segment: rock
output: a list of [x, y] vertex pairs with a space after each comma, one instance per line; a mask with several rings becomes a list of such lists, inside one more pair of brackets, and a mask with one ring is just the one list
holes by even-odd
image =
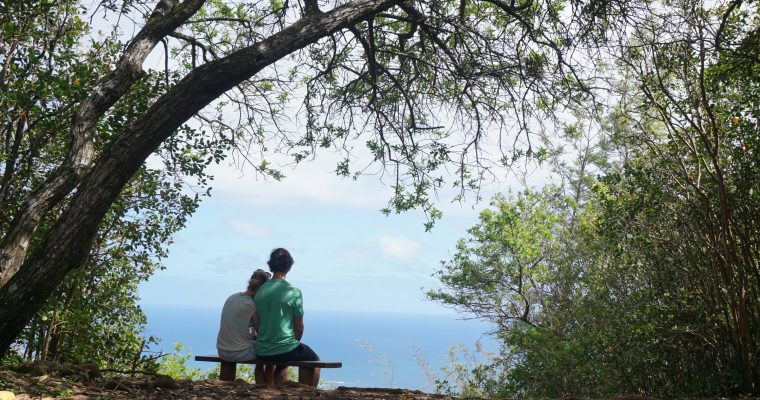
[[185, 390], [193, 390], [193, 381], [189, 379], [179, 379], [181, 380], [176, 380], [176, 382], [179, 386], [181, 388]]
[[29, 374], [33, 376], [42, 376], [47, 375], [56, 368], [55, 363], [48, 361], [40, 361], [34, 363], [29, 370]]
[[157, 388], [161, 388], [173, 390], [179, 389], [179, 384], [170, 376], [160, 374], [153, 377], [150, 382], [150, 386]]
[[0, 391], [0, 400], [15, 400], [17, 399], [14, 393], [9, 391]]
[[21, 373], [28, 373], [34, 363], [31, 361], [24, 361], [23, 363], [16, 365], [12, 365], [7, 368], [11, 370], [12, 371], [13, 371]]
[[102, 377], [99, 367], [96, 363], [92, 362], [88, 362], [80, 365], [80, 369], [84, 372], [89, 380], [93, 380], [98, 379]]
[[59, 365], [57, 372], [60, 376], [76, 380], [82, 382], [89, 382], [101, 377], [101, 374], [98, 366], [94, 363], [85, 363], [81, 364], [63, 364]]
[[132, 386], [133, 386], [131, 382], [125, 380], [119, 379], [110, 379], [103, 384], [103, 387], [109, 390], [118, 390], [127, 391], [131, 390]]

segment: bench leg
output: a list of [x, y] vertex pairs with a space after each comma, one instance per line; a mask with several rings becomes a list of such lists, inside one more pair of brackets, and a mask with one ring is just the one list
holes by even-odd
[[236, 377], [236, 363], [222, 361], [220, 368], [220, 374], [219, 379], [223, 381], [234, 381]]
[[280, 385], [287, 381], [288, 375], [288, 366], [280, 366], [272, 365], [266, 367], [271, 368], [272, 381], [274, 385]]

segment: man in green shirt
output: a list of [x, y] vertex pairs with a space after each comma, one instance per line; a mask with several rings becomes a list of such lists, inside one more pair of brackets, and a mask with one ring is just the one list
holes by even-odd
[[[293, 264], [293, 258], [287, 250], [282, 248], [273, 250], [267, 263], [273, 274], [271, 279], [259, 287], [254, 298], [255, 308], [253, 319], [254, 326], [258, 333], [255, 350], [257, 358], [262, 361], [275, 363], [285, 361], [318, 361], [320, 357], [310, 348], [299, 341], [304, 333], [303, 306], [301, 291], [285, 280], [286, 276]], [[320, 368], [308, 368], [300, 367], [299, 372], [299, 382], [317, 387], [320, 375]], [[287, 380], [287, 367], [278, 366], [274, 372], [274, 382], [269, 383], [279, 384]]]

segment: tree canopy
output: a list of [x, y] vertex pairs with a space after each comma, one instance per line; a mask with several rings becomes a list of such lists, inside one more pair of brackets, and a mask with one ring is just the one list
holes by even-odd
[[444, 288], [429, 292], [431, 299], [494, 322], [504, 343], [504, 353], [480, 379], [482, 387], [495, 392], [539, 397], [567, 395], [608, 396], [618, 393], [643, 393], [664, 397], [756, 393], [760, 384], [758, 349], [760, 341], [760, 278], [757, 222], [758, 152], [757, 84], [759, 19], [757, 3], [745, 8], [743, 2], [707, 5], [687, 2], [668, 4], [628, 16], [635, 19], [617, 39], [621, 50], [613, 59], [615, 104], [598, 120], [597, 138], [584, 138], [590, 131], [567, 130], [568, 141], [594, 144], [576, 153], [578, 163], [558, 165], [567, 186], [520, 193], [516, 198], [494, 199], [494, 208], [481, 214], [480, 221], [459, 244], [455, 256], [438, 272]]
[[[115, 14], [119, 23], [134, 18], [136, 33], [123, 43], [117, 34], [102, 42], [89, 42], [80, 4], [73, 2], [59, 4], [47, 1], [19, 3], [3, 11], [3, 94], [10, 107], [4, 117], [4, 176], [25, 178], [15, 167], [37, 164], [35, 138], [46, 137], [37, 127], [44, 122], [57, 140], [45, 169], [33, 180], [17, 184], [25, 190], [7, 206], [0, 252], [1, 303], [19, 305], [0, 310], [1, 347], [4, 351], [69, 272], [86, 264], [100, 225], [120, 194], [152, 153], [167, 151], [178, 173], [202, 174], [203, 163], [220, 156], [226, 145], [236, 147], [259, 171], [278, 176], [262, 155], [270, 151], [288, 151], [298, 162], [322, 146], [350, 150], [348, 143], [361, 137], [377, 161], [398, 179], [390, 209], [426, 208], [433, 219], [438, 216], [427, 194], [443, 183], [441, 170], [455, 167], [461, 188], [473, 187], [489, 168], [484, 162], [507, 163], [517, 154], [531, 154], [537, 150], [530, 142], [531, 116], [544, 115], [557, 103], [581, 101], [588, 93], [577, 64], [564, 50], [576, 48], [596, 16], [581, 5], [534, 2], [404, 2], [396, 0], [365, 0], [320, 4], [312, 0], [301, 2], [242, 2], [231, 5], [221, 1], [102, 1], [95, 11]], [[509, 138], [525, 137], [526, 146], [500, 147], [501, 155], [493, 158], [480, 157], [482, 137], [514, 120], [518, 123]], [[306, 89], [302, 101], [306, 124], [301, 132], [290, 132], [280, 124], [289, 111], [288, 95]], [[142, 65], [158, 43], [164, 43], [165, 69], [144, 71]], [[26, 100], [20, 92], [31, 72], [43, 87]], [[441, 109], [450, 111], [451, 117], [441, 118]], [[225, 118], [231, 109], [237, 111], [235, 118]], [[350, 174], [347, 165], [337, 170]], [[194, 118], [195, 129], [185, 123]]]

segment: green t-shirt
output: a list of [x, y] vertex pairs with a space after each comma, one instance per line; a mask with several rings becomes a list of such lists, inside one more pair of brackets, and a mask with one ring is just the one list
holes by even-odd
[[255, 294], [254, 301], [259, 321], [259, 330], [255, 347], [257, 355], [269, 356], [287, 353], [298, 346], [299, 342], [295, 337], [295, 332], [293, 322], [293, 317], [300, 317], [304, 316], [302, 295], [300, 290], [284, 280], [269, 280], [262, 285]]

